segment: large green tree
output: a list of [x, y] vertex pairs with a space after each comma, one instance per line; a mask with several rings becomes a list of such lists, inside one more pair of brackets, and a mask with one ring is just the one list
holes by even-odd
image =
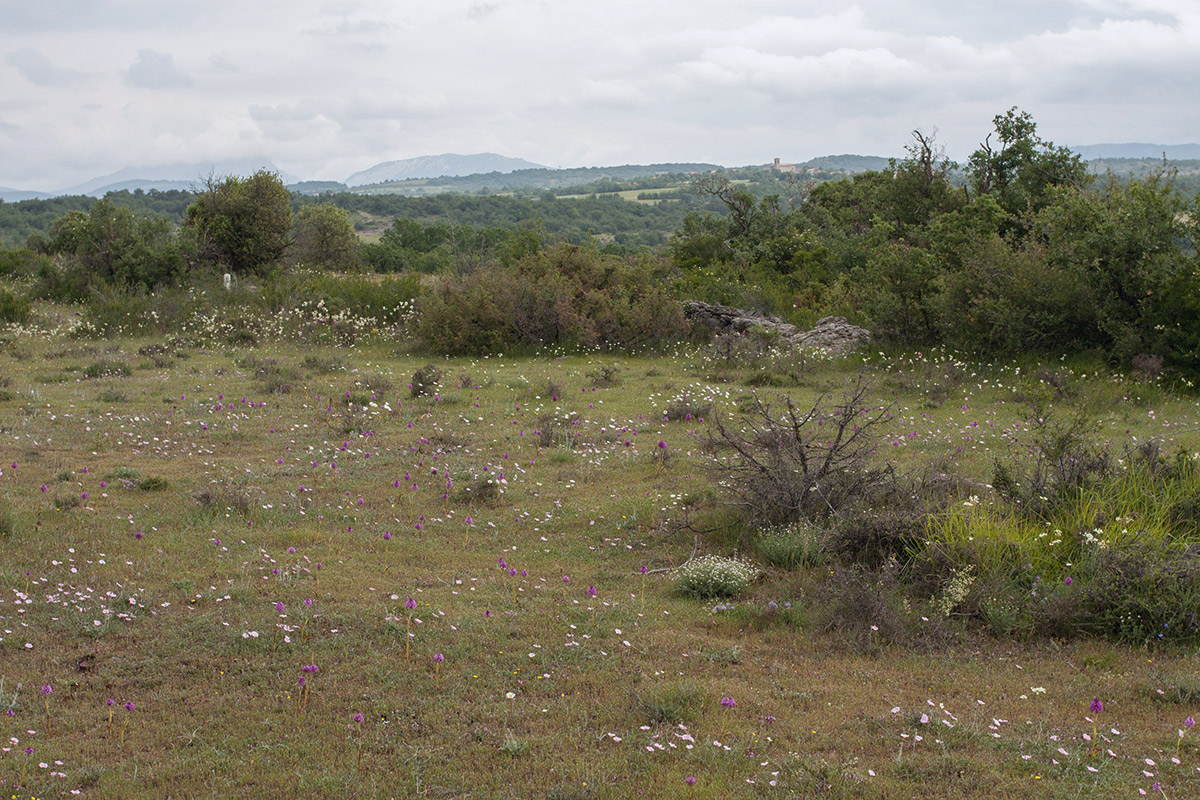
[[292, 256], [297, 263], [337, 270], [353, 269], [359, 262], [359, 241], [347, 211], [331, 203], [325, 202], [320, 204], [302, 206], [296, 215], [295, 236], [295, 245]]
[[263, 273], [278, 265], [290, 245], [291, 219], [290, 196], [278, 173], [261, 170], [248, 177], [229, 176], [219, 180], [212, 176], [187, 210], [185, 226], [197, 240], [201, 255], [236, 273]]
[[971, 156], [968, 163], [971, 189], [978, 195], [993, 194], [1005, 210], [1014, 215], [1040, 210], [1050, 201], [1048, 194], [1050, 188], [1063, 185], [1080, 187], [1088, 183], [1087, 167], [1082, 158], [1065, 147], [1057, 147], [1051, 142], [1043, 140], [1037, 135], [1037, 125], [1030, 114], [1014, 107], [993, 118], [995, 129]]
[[186, 268], [185, 255], [175, 235], [174, 226], [165, 218], [138, 216], [130, 209], [105, 199], [98, 202], [87, 212], [73, 211], [56, 220], [51, 226], [48, 248], [52, 253], [66, 257], [65, 267], [73, 276], [72, 283], [81, 287], [100, 281], [136, 288], [148, 289], [175, 281]]

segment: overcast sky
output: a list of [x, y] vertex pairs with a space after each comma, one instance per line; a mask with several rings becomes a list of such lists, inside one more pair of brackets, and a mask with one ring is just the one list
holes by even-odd
[[0, 0], [0, 186], [52, 191], [128, 167], [264, 156], [295, 177], [338, 180], [381, 161], [442, 153], [496, 152], [555, 167], [693, 160], [740, 166], [840, 153], [898, 155], [913, 128], [938, 131], [951, 156], [964, 158], [990, 130], [992, 117], [1015, 105], [1033, 114], [1042, 136], [1059, 144], [1141, 141], [1167, 144], [1200, 141], [1200, 3], [1195, 0], [866, 0], [856, 3], [796, 0], [212, 0], [194, 4], [167, 0]]

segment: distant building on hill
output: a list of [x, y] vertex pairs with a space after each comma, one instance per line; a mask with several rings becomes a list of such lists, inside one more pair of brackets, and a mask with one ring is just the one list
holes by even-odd
[[782, 163], [779, 157], [775, 157], [771, 168], [777, 171], [787, 173], [792, 173], [798, 171], [797, 165], [793, 163]]

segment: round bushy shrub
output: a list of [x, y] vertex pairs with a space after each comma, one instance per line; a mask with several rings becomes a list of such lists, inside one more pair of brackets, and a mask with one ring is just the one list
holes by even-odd
[[740, 559], [709, 555], [689, 561], [676, 570], [677, 589], [681, 592], [702, 599], [726, 597], [734, 597], [746, 591], [761, 572], [757, 566]]

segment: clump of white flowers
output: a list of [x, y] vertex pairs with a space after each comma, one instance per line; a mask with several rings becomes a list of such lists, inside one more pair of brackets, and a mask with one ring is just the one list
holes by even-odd
[[750, 585], [762, 572], [759, 568], [746, 560], [710, 555], [688, 561], [675, 571], [678, 591], [703, 599], [721, 597], [734, 597], [746, 591]]

